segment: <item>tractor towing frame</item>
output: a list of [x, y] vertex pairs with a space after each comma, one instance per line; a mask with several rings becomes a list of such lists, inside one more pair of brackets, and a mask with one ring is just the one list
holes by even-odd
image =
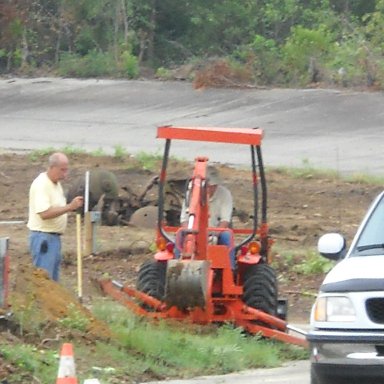
[[[271, 249], [273, 242], [268, 233], [267, 212], [267, 188], [261, 149], [263, 130], [258, 128], [187, 127], [161, 126], [157, 128], [157, 138], [166, 140], [159, 179], [157, 234], [156, 240], [157, 250], [153, 259], [143, 263], [139, 270], [135, 289], [111, 279], [100, 280], [100, 284], [103, 291], [128, 307], [138, 315], [154, 319], [173, 319], [189, 321], [200, 324], [210, 324], [231, 323], [235, 326], [242, 327], [246, 332], [281, 341], [307, 347], [304, 331], [288, 324], [286, 320], [287, 302], [278, 298], [277, 279], [272, 266]], [[164, 224], [164, 193], [170, 149], [172, 140], [186, 140], [246, 145], [250, 146], [251, 164], [250, 179], [252, 183], [253, 198], [252, 228], [225, 228], [231, 235], [230, 246], [209, 242], [210, 233], [219, 233], [224, 229], [208, 226], [209, 210], [208, 186], [210, 181], [207, 172], [209, 158], [199, 156], [195, 158], [193, 173], [186, 183], [185, 201], [188, 219], [187, 226], [174, 227]], [[230, 254], [232, 248], [236, 258], [235, 268], [231, 265]]]

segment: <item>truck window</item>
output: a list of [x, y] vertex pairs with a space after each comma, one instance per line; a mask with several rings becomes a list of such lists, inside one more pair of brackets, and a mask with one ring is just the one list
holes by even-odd
[[[379, 247], [364, 251], [367, 255], [378, 254], [383, 254], [384, 246], [384, 198], [382, 198], [376, 207], [367, 221], [363, 229], [355, 248], [355, 250], [360, 247], [364, 246], [375, 245], [383, 245], [383, 247]], [[353, 252], [356, 256], [358, 253], [361, 257], [361, 252]]]

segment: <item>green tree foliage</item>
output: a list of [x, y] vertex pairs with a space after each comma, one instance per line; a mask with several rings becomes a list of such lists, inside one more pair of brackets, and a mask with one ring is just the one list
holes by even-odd
[[282, 48], [283, 58], [283, 62], [286, 72], [294, 83], [305, 84], [309, 82], [315, 82], [320, 80], [321, 75], [319, 72], [327, 60], [332, 48], [333, 37], [324, 25], [316, 29], [308, 29], [301, 26], [297, 26], [292, 28], [291, 34]]
[[116, 76], [134, 78], [138, 76], [141, 68], [168, 68], [185, 63], [203, 61], [209, 58], [226, 59], [234, 65], [243, 66], [257, 84], [300, 85], [321, 81], [347, 85], [370, 85], [383, 86], [384, 0], [209, 0], [72, 0], [0, 0], [0, 73], [18, 72], [31, 74], [35, 69], [44, 68], [68, 76]]

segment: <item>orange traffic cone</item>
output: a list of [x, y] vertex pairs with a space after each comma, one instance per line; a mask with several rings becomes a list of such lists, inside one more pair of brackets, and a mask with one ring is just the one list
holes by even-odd
[[58, 374], [56, 384], [77, 384], [78, 382], [76, 376], [75, 370], [75, 366], [73, 352], [73, 347], [71, 343], [64, 343], [61, 350], [60, 360]]

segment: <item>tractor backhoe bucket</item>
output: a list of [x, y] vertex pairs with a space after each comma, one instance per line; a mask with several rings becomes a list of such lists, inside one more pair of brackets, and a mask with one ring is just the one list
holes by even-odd
[[175, 306], [180, 310], [191, 309], [196, 307], [205, 308], [208, 298], [208, 284], [210, 265], [209, 261], [185, 260], [169, 260], [167, 265], [165, 295], [165, 301], [168, 307]]

